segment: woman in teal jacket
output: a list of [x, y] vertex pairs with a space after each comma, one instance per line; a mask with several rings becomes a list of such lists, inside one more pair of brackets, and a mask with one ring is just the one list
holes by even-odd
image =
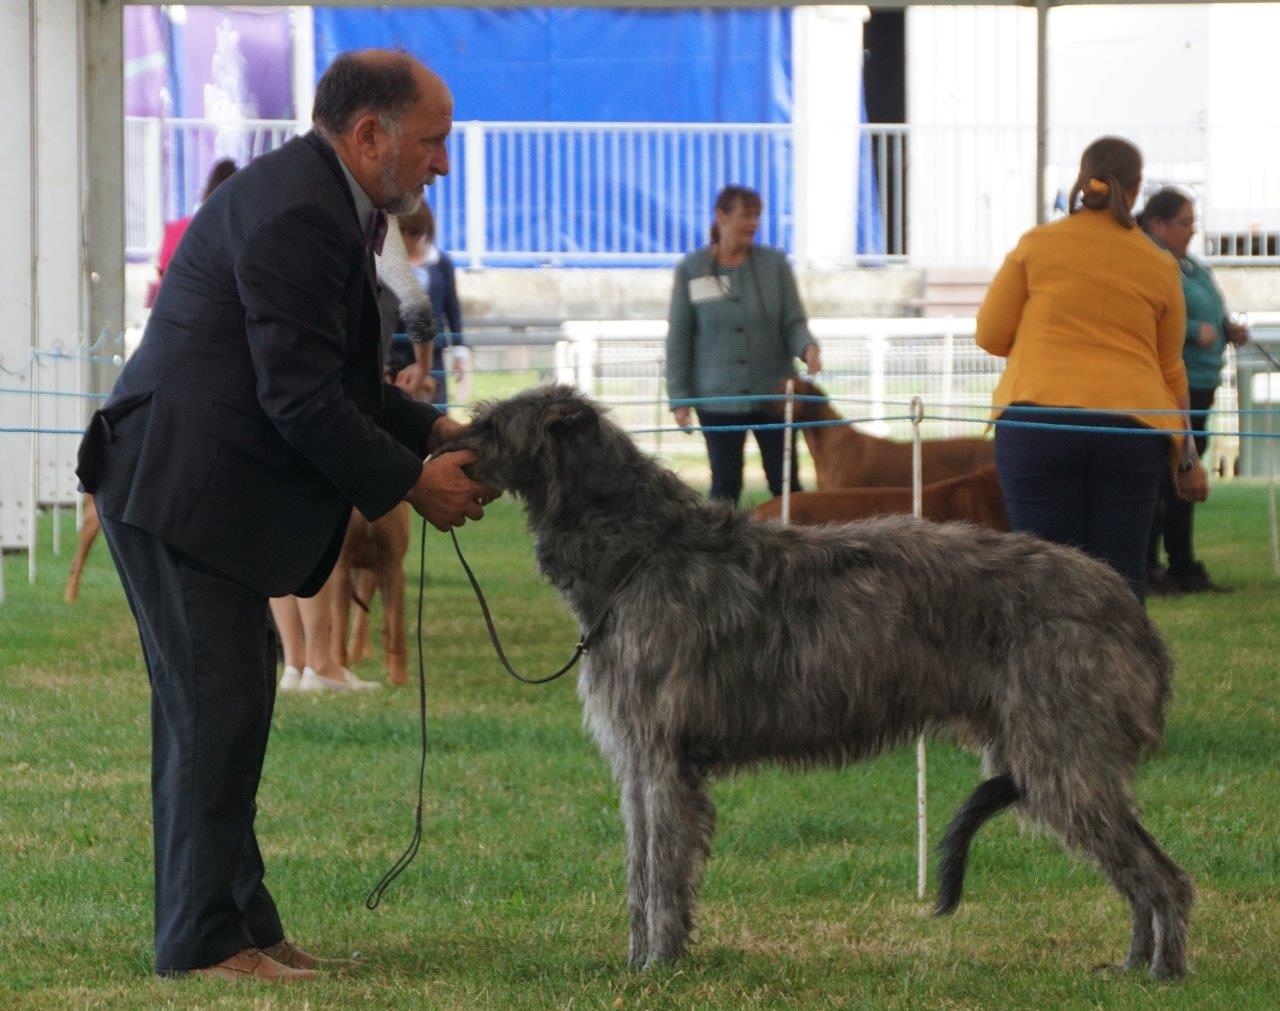
[[[717, 196], [710, 245], [689, 254], [677, 265], [669, 315], [666, 364], [668, 398], [678, 426], [688, 427], [694, 405], [707, 443], [712, 475], [711, 499], [737, 502], [742, 488], [743, 455], [746, 431], [708, 431], [720, 426], [750, 426], [779, 423], [777, 411], [769, 412], [761, 402], [741, 399], [745, 396], [775, 394], [783, 381], [796, 375], [793, 359], [802, 358], [811, 375], [821, 369], [819, 348], [810, 334], [792, 271], [782, 251], [754, 244], [763, 203], [758, 193], [743, 186], [727, 186]], [[780, 429], [751, 428], [760, 452], [770, 492], [781, 495], [784, 440]], [[719, 403], [690, 401], [717, 397], [729, 398]], [[793, 451], [792, 488], [798, 489]]]
[[[1191, 422], [1198, 451], [1203, 458], [1207, 441], [1207, 411], [1212, 407], [1220, 380], [1226, 343], [1241, 345], [1248, 341], [1248, 329], [1229, 320], [1222, 295], [1208, 267], [1187, 254], [1196, 223], [1194, 201], [1175, 188], [1164, 188], [1148, 199], [1138, 221], [1153, 240], [1173, 254], [1179, 263], [1187, 315], [1187, 331], [1183, 354], [1190, 390]], [[1192, 592], [1229, 592], [1231, 588], [1213, 582], [1192, 549], [1194, 504], [1180, 498], [1166, 487], [1150, 540], [1148, 559], [1149, 592], [1165, 595]], [[1168, 557], [1167, 570], [1159, 562], [1159, 543], [1162, 536]]]

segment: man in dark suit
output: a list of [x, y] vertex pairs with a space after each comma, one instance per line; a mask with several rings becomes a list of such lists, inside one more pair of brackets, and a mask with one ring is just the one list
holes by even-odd
[[405, 500], [442, 531], [480, 517], [492, 492], [464, 474], [470, 454], [452, 453], [422, 461], [461, 427], [382, 381], [374, 253], [387, 211], [411, 210], [427, 185], [450, 168], [444, 144], [452, 125], [452, 98], [441, 80], [406, 54], [371, 51], [340, 56], [316, 85], [313, 131], [254, 161], [218, 188], [197, 211], [164, 277], [141, 344], [84, 434], [77, 473], [92, 494], [139, 630], [152, 688], [152, 781], [155, 855], [156, 970], [164, 975], [195, 970], [218, 976], [283, 981], [313, 977], [318, 960], [288, 942], [267, 887], [252, 822], [275, 692], [275, 659], [268, 650], [267, 597], [317, 592], [335, 563], [353, 503], [371, 521]]

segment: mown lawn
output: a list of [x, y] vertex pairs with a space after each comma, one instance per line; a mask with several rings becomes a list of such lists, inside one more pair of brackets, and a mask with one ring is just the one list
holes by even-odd
[[[1234, 595], [1153, 602], [1179, 663], [1166, 747], [1146, 765], [1138, 787], [1148, 825], [1199, 884], [1190, 945], [1193, 975], [1180, 986], [1092, 974], [1090, 967], [1123, 954], [1128, 912], [1098, 874], [1004, 816], [983, 830], [975, 845], [965, 902], [952, 920], [934, 921], [914, 898], [914, 761], [906, 750], [844, 771], [752, 775], [715, 786], [720, 817], [693, 954], [677, 968], [639, 976], [626, 970], [622, 830], [608, 773], [582, 730], [571, 678], [538, 689], [517, 685], [500, 672], [447, 537], [428, 537], [426, 632], [431, 742], [423, 850], [375, 913], [364, 910], [363, 897], [409, 839], [419, 734], [414, 688], [341, 698], [280, 698], [260, 797], [259, 832], [274, 892], [293, 938], [327, 955], [361, 953], [361, 969], [289, 992], [152, 976], [147, 690], [133, 627], [103, 545], [94, 550], [78, 605], [60, 602], [72, 533], [64, 513], [64, 556], [52, 556], [48, 517], [37, 585], [27, 586], [25, 556], [5, 559], [7, 599], [0, 616], [0, 1007], [238, 1007], [661, 1008], [854, 1007], [927, 1008], [1272, 1008], [1280, 1006], [1280, 844], [1276, 816], [1280, 784], [1278, 581], [1271, 572], [1264, 489], [1237, 483], [1219, 485], [1198, 520], [1200, 547], [1215, 577], [1240, 587]], [[461, 535], [518, 666], [542, 673], [570, 653], [577, 630], [550, 590], [538, 581], [517, 507], [504, 499]], [[932, 840], [976, 780], [977, 760], [940, 743], [929, 749]]]

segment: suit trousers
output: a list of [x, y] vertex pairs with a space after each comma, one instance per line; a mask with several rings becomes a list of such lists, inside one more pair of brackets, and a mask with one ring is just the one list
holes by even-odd
[[151, 688], [156, 972], [166, 974], [212, 965], [246, 947], [267, 947], [285, 936], [273, 901], [263, 882], [264, 868], [254, 831], [255, 800], [265, 753], [275, 695], [275, 658], [270, 651], [267, 598], [179, 552], [152, 534], [102, 515], [102, 528], [139, 630]]
[[[1003, 420], [1070, 426], [1067, 430], [998, 426], [995, 438], [996, 463], [1013, 529], [1078, 548], [1105, 562], [1126, 578], [1139, 600], [1145, 600], [1147, 545], [1163, 476], [1168, 468], [1169, 437], [1150, 429], [1127, 416], [1095, 412], [1059, 412], [1044, 410], [1007, 412]], [[1093, 431], [1098, 427], [1133, 429], [1132, 435]]]

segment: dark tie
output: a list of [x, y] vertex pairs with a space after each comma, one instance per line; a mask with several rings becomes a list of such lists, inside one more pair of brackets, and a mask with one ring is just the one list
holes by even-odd
[[381, 255], [385, 238], [388, 228], [387, 215], [385, 211], [377, 209], [371, 220], [367, 237], [367, 244], [372, 250], [375, 255]]

